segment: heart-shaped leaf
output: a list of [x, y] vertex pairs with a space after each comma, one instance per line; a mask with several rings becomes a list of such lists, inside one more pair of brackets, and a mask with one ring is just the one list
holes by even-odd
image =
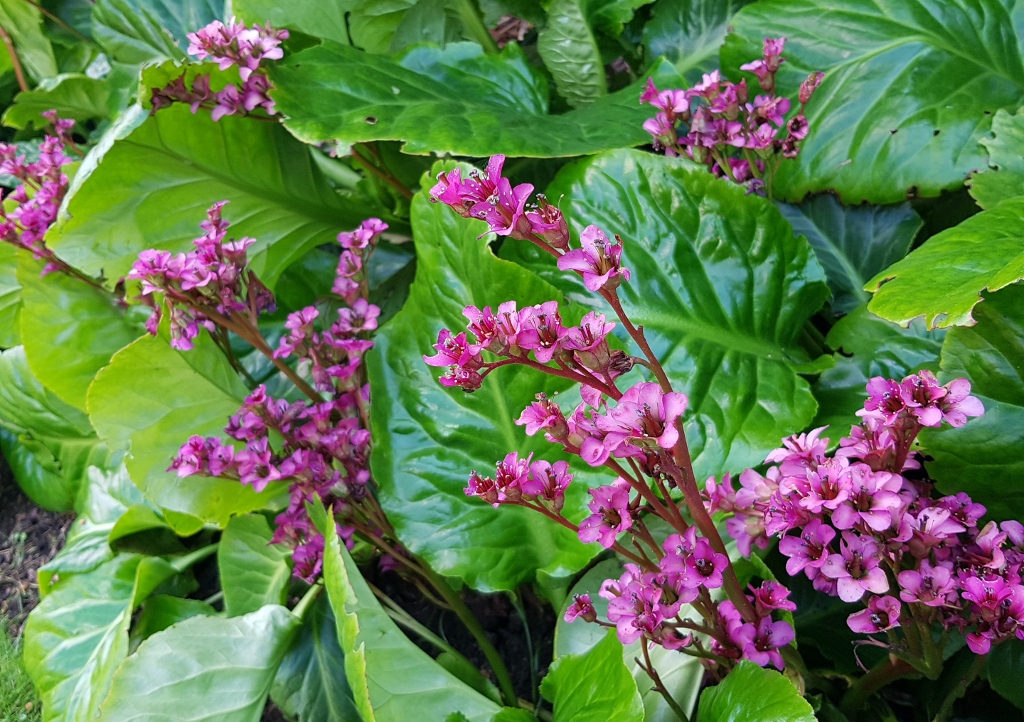
[[920, 436], [928, 454], [935, 458], [927, 467], [944, 493], [966, 492], [988, 508], [990, 514], [997, 519], [1017, 519], [1024, 516], [1024, 494], [1019, 483], [1024, 465], [1019, 449], [1024, 440], [1024, 285], [1014, 285], [987, 297], [977, 310], [977, 326], [950, 329], [943, 345], [941, 360], [942, 382], [963, 376], [972, 382], [972, 393], [982, 401], [986, 411], [982, 417], [971, 419], [961, 428], [926, 429]]
[[732, 21], [733, 30], [721, 51], [722, 65], [738, 78], [740, 65], [761, 57], [764, 37], [786, 37], [785, 62], [778, 76], [778, 87], [793, 98], [802, 79], [814, 70], [827, 73], [807, 109], [810, 132], [796, 161], [782, 163], [774, 186], [778, 196], [797, 201], [809, 192], [834, 189], [847, 204], [899, 202], [909, 195], [932, 196], [961, 185], [969, 172], [984, 166], [984, 154], [978, 144], [990, 127], [992, 114], [1001, 108], [1018, 109], [1024, 96], [1024, 68], [1017, 36], [1024, 32], [1024, 16], [1015, 11], [1013, 0], [851, 0], [839, 4], [826, 0], [771, 0], [746, 6]]
[[[699, 477], [758, 465], [782, 437], [803, 428], [814, 416], [816, 405], [808, 385], [793, 368], [793, 362], [807, 360], [797, 341], [801, 328], [827, 297], [824, 275], [807, 241], [798, 238], [773, 204], [684, 161], [624, 149], [598, 156], [564, 168], [547, 194], [562, 199], [561, 206], [576, 233], [592, 223], [623, 238], [623, 263], [634, 275], [618, 289], [625, 310], [634, 323], [643, 326], [652, 347], [678, 389], [690, 395], [685, 427]], [[575, 274], [564, 273], [527, 243], [506, 243], [508, 257], [517, 258], [567, 293], [570, 299], [593, 306], [595, 299]]]

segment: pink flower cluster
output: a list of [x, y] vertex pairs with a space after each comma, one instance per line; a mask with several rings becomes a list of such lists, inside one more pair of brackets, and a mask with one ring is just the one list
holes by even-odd
[[250, 28], [232, 18], [226, 26], [218, 19], [196, 32], [188, 35], [190, 42], [188, 53], [202, 60], [208, 59], [217, 63], [220, 70], [224, 71], [234, 66], [238, 68], [241, 85], [229, 84], [219, 92], [211, 91], [211, 76], [207, 74], [198, 75], [189, 86], [183, 74], [163, 88], [153, 90], [151, 98], [154, 112], [175, 102], [188, 103], [195, 114], [200, 107], [212, 107], [212, 119], [216, 121], [227, 115], [245, 114], [261, 108], [269, 115], [274, 115], [275, 102], [267, 95], [272, 86], [261, 62], [267, 60], [277, 60], [283, 57], [281, 42], [289, 37], [288, 30], [273, 30], [268, 23], [265, 27], [257, 24]]
[[44, 236], [56, 220], [59, 207], [67, 191], [69, 179], [61, 168], [73, 161], [64, 153], [65, 145], [70, 142], [70, 133], [75, 121], [59, 119], [54, 109], [41, 114], [53, 124], [57, 135], [46, 135], [40, 146], [38, 161], [27, 163], [25, 155], [19, 155], [16, 145], [0, 143], [0, 173], [12, 176], [22, 183], [4, 197], [0, 210], [0, 240], [31, 251], [36, 258], [47, 262], [43, 274], [65, 267], [44, 244]]
[[924, 370], [899, 382], [878, 377], [870, 380], [861, 424], [842, 440], [834, 456], [827, 456], [828, 440], [820, 436], [822, 429], [790, 438], [766, 459], [772, 465], [764, 475], [748, 470], [740, 476], [741, 489], [735, 490], [728, 475], [719, 483], [709, 479], [706, 489], [709, 510], [733, 513], [727, 527], [743, 548], [766, 547], [769, 535], [780, 535], [779, 551], [788, 558], [787, 571], [793, 575], [803, 572], [818, 590], [850, 602], [863, 601], [867, 608], [850, 616], [849, 628], [862, 633], [888, 632], [911, 624], [939, 625], [966, 633], [969, 647], [980, 655], [988, 652], [992, 644], [1014, 636], [1024, 639], [1024, 585], [1020, 574], [1024, 560], [1024, 526], [1015, 521], [978, 525], [986, 510], [964, 493], [939, 497], [919, 472], [921, 464], [912, 446], [921, 428], [949, 424], [957, 428], [985, 411], [964, 378], [941, 386], [930, 372]]
[[755, 73], [762, 92], [751, 99], [745, 79], [737, 84], [723, 79], [717, 70], [703, 76], [702, 82], [686, 90], [658, 90], [651, 79], [639, 102], [652, 104], [659, 112], [642, 126], [652, 135], [654, 145], [670, 156], [682, 155], [708, 166], [715, 175], [728, 177], [738, 183], [749, 183], [752, 190], [761, 190], [765, 172], [771, 172], [766, 163], [771, 157], [794, 158], [799, 152], [799, 143], [807, 136], [809, 128], [804, 109], [823, 77], [821, 72], [812, 73], [799, 88], [800, 111], [787, 121], [791, 103], [788, 98], [776, 95], [775, 74], [784, 60], [781, 55], [786, 39], [765, 38], [763, 58], [744, 65], [742, 69]]
[[[166, 304], [170, 318], [171, 344], [177, 350], [190, 350], [201, 325], [213, 330], [212, 316], [230, 317], [235, 314], [248, 314], [253, 320], [264, 310], [272, 311], [276, 308], [273, 296], [257, 277], [248, 270], [247, 250], [256, 240], [251, 238], [226, 240], [229, 223], [222, 218], [222, 210], [228, 201], [220, 201], [207, 210], [207, 220], [200, 223], [205, 234], [194, 241], [195, 250], [177, 254], [161, 250], [148, 250], [141, 252], [127, 278], [142, 280], [141, 300], [154, 309], [145, 326], [151, 334], [156, 334]], [[163, 304], [154, 299], [157, 292], [164, 295]]]

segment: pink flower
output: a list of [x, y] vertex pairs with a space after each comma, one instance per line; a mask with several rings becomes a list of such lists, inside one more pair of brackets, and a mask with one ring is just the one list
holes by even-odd
[[967, 421], [967, 417], [977, 417], [984, 414], [984, 408], [981, 402], [975, 397], [969, 395], [971, 384], [966, 379], [960, 378], [947, 384], [948, 393], [937, 402], [943, 419], [953, 427], [962, 427]]
[[537, 361], [544, 363], [550, 362], [554, 355], [561, 350], [561, 342], [567, 330], [563, 327], [556, 300], [541, 304], [523, 309], [520, 314], [520, 323], [521, 329], [517, 335], [518, 345], [524, 350], [532, 350]]
[[629, 507], [630, 487], [623, 479], [616, 479], [612, 486], [602, 486], [588, 491], [592, 498], [587, 507], [594, 513], [580, 523], [578, 535], [581, 542], [588, 543], [598, 542], [605, 548], [611, 548], [615, 543], [617, 535], [631, 528], [633, 520]]
[[574, 601], [566, 610], [564, 617], [565, 623], [571, 623], [581, 617], [584, 621], [591, 622], [596, 621], [597, 615], [589, 594], [584, 593], [574, 595]]
[[814, 570], [820, 569], [825, 563], [831, 552], [829, 545], [836, 535], [836, 531], [819, 519], [814, 519], [802, 530], [800, 536], [783, 536], [779, 543], [779, 552], [788, 557], [786, 568], [787, 573], [793, 576], [809, 567]]
[[437, 352], [434, 356], [423, 356], [424, 362], [431, 366], [444, 366], [475, 367], [480, 365], [482, 361], [476, 348], [468, 343], [465, 332], [453, 337], [448, 329], [442, 329], [439, 333], [438, 340], [434, 347]]
[[817, 71], [808, 75], [801, 85], [799, 90], [798, 99], [801, 104], [805, 104], [810, 101], [812, 96], [824, 78], [824, 73]]
[[598, 428], [605, 432], [604, 445], [612, 454], [623, 455], [631, 453], [629, 448], [641, 445], [670, 449], [674, 447], [679, 438], [678, 422], [686, 410], [687, 398], [684, 394], [676, 392], [663, 393], [657, 383], [645, 383], [641, 382], [628, 389], [619, 400], [615, 408], [611, 409], [607, 416], [597, 416], [595, 422]]
[[526, 433], [531, 436], [542, 430], [546, 430], [545, 435], [549, 441], [566, 441], [569, 431], [567, 422], [559, 407], [542, 395], [538, 395], [538, 401], [532, 403], [522, 413], [515, 423], [526, 427]]
[[942, 565], [933, 566], [926, 560], [922, 560], [918, 570], [908, 570], [900, 572], [897, 577], [900, 587], [900, 597], [905, 603], [918, 602], [932, 607], [942, 606], [948, 602], [955, 591], [955, 584], [950, 569]]
[[530, 226], [530, 233], [540, 237], [552, 247], [563, 252], [569, 250], [569, 230], [563, 214], [558, 208], [551, 204], [543, 194], [537, 194], [537, 210], [526, 213]]
[[481, 310], [474, 306], [466, 306], [462, 314], [470, 321], [468, 329], [476, 338], [479, 346], [497, 355], [505, 355], [509, 353], [511, 348], [518, 343], [518, 334], [521, 328], [520, 317], [515, 301], [508, 301], [501, 304], [498, 308], [498, 313], [494, 314], [489, 306]]
[[881, 594], [888, 591], [889, 587], [884, 570], [879, 566], [879, 548], [877, 543], [869, 537], [861, 537], [849, 532], [844, 532], [840, 544], [841, 553], [829, 555], [821, 569], [823, 575], [837, 581], [839, 597], [844, 601], [851, 602], [859, 600], [865, 592]]
[[732, 635], [733, 639], [742, 650], [743, 658], [751, 661], [763, 667], [771, 664], [780, 670], [784, 668], [784, 662], [778, 649], [787, 646], [796, 637], [793, 629], [787, 622], [781, 621], [774, 622], [769, 615], [760, 619], [756, 627], [751, 623], [744, 624]]
[[371, 304], [364, 298], [357, 298], [351, 307], [339, 309], [339, 319], [333, 328], [334, 333], [344, 335], [376, 330], [381, 310], [378, 306]]
[[857, 464], [850, 467], [850, 489], [848, 499], [835, 508], [832, 515], [832, 523], [837, 529], [844, 530], [862, 525], [874, 531], [882, 531], [890, 527], [892, 520], [891, 512], [899, 508], [902, 503], [897, 493], [902, 485], [901, 477], [887, 472], [874, 472], [866, 464]]
[[848, 627], [855, 632], [870, 634], [880, 632], [900, 626], [899, 621], [901, 606], [900, 601], [891, 596], [873, 597], [868, 601], [868, 609], [852, 614], [848, 619]]
[[750, 587], [754, 597], [755, 608], [759, 615], [768, 616], [770, 612], [775, 610], [796, 611], [797, 607], [795, 603], [788, 599], [791, 592], [777, 581], [771, 580], [764, 580], [759, 588]]
[[573, 480], [573, 476], [568, 470], [568, 465], [566, 461], [558, 461], [553, 464], [543, 460], [539, 460], [531, 463], [528, 477], [520, 481], [519, 486], [523, 494], [538, 497], [550, 503], [555, 511], [560, 511], [564, 505], [564, 493]]
[[570, 328], [566, 330], [562, 343], [564, 349], [575, 351], [575, 355], [581, 364], [590, 370], [603, 372], [607, 369], [611, 355], [607, 337], [615, 327], [616, 323], [606, 322], [605, 314], [598, 314], [592, 311], [583, 317], [579, 326]]
[[621, 267], [622, 245], [610, 243], [601, 229], [593, 225], [584, 229], [581, 235], [582, 248], [571, 250], [557, 260], [558, 269], [565, 271], [572, 270], [581, 274], [585, 285], [591, 292], [603, 289], [613, 290], [624, 280], [628, 281], [630, 277], [629, 270]]
[[467, 486], [464, 490], [465, 496], [477, 497], [497, 508], [500, 504], [499, 491], [493, 478], [480, 476], [475, 470], [470, 475]]

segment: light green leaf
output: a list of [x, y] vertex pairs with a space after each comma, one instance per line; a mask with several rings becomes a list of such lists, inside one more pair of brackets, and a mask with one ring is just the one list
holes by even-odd
[[52, 470], [51, 466], [44, 466], [30, 448], [20, 442], [17, 435], [0, 426], [0, 453], [8, 465], [19, 487], [35, 504], [49, 510], [60, 511], [70, 510], [72, 504], [71, 489], [59, 472]]
[[992, 138], [983, 138], [980, 143], [989, 153], [988, 165], [992, 168], [980, 173], [973, 173], [969, 183], [971, 196], [984, 208], [990, 208], [1003, 200], [1024, 195], [1024, 109], [1012, 115], [1004, 110], [999, 110], [995, 115], [992, 122]]
[[973, 324], [972, 310], [981, 300], [981, 293], [986, 290], [995, 291], [1024, 278], [1024, 198], [1014, 198], [1002, 202], [932, 237], [906, 257], [878, 274], [867, 283], [866, 289], [875, 293], [868, 307], [876, 315], [903, 325], [922, 315], [930, 328]]
[[116, 557], [87, 573], [72, 576], [53, 589], [30, 615], [25, 631], [25, 664], [42, 698], [45, 721], [86, 722], [94, 719], [100, 703], [106, 695], [115, 671], [128, 652], [128, 632], [133, 610], [162, 582], [174, 573], [174, 568], [162, 559], [125, 555]]
[[806, 193], [833, 188], [847, 204], [900, 202], [912, 194], [927, 197], [961, 186], [970, 171], [983, 167], [986, 159], [977, 142], [988, 134], [993, 113], [1002, 108], [1016, 110], [1024, 97], [1024, 70], [1018, 38], [1024, 31], [1024, 18], [1013, 0], [851, 0], [840, 4], [826, 0], [771, 0], [746, 6], [732, 20], [732, 30], [721, 52], [722, 66], [739, 80], [739, 65], [761, 57], [764, 37], [786, 37], [785, 62], [777, 78], [780, 90], [794, 99], [800, 82], [812, 71], [824, 71], [826, 76], [807, 109], [810, 132], [796, 161], [782, 162], [774, 187], [777, 197], [799, 201]]
[[787, 722], [816, 722], [810, 703], [802, 698], [790, 681], [777, 671], [762, 668], [749, 661], [741, 661], [719, 685], [707, 689], [700, 695], [699, 718], [702, 722]]
[[[368, 362], [375, 402], [371, 408], [375, 446], [371, 461], [382, 504], [404, 545], [442, 574], [460, 577], [477, 590], [514, 589], [542, 568], [556, 576], [566, 576], [583, 567], [596, 550], [579, 542], [572, 532], [523, 507], [497, 509], [461, 493], [470, 471], [485, 471], [512, 450], [552, 460], [565, 457], [541, 437], [528, 437], [513, 421], [540, 391], [553, 397], [569, 384], [518, 365], [506, 368], [473, 394], [440, 386], [435, 370], [423, 363], [441, 328], [465, 328], [464, 306], [496, 306], [512, 298], [524, 306], [562, 297], [558, 291], [526, 270], [496, 258], [479, 234], [487, 230], [482, 222], [463, 219], [443, 205], [429, 203], [423, 191], [412, 202], [412, 221], [417, 254], [416, 278], [405, 306], [376, 336], [377, 345]], [[586, 482], [597, 476], [582, 464], [572, 464], [577, 476], [566, 502], [566, 515], [581, 519]]]
[[186, 550], [174, 530], [162, 516], [150, 506], [143, 503], [131, 506], [118, 518], [110, 531], [108, 543], [115, 552], [133, 552], [150, 555], [165, 555], [182, 553]]
[[643, 28], [643, 43], [649, 58], [665, 57], [675, 64], [677, 71], [686, 79], [688, 87], [701, 81], [702, 74], [710, 72], [719, 67], [719, 49], [723, 42], [730, 22], [734, 14], [752, 0], [657, 0], [652, 9], [652, 17]]
[[1024, 471], [1024, 459], [1019, 452], [1024, 439], [1024, 286], [1018, 284], [989, 295], [977, 310], [977, 326], [950, 329], [942, 348], [940, 381], [963, 377], [972, 383], [972, 394], [980, 399], [986, 409], [983, 417], [970, 419], [962, 428], [924, 429], [920, 438], [928, 454], [935, 458], [927, 467], [943, 493], [967, 492], [975, 500], [985, 505], [995, 519], [1016, 519], [1024, 516], [1024, 490], [1019, 482]]
[[346, 676], [344, 655], [339, 644], [336, 621], [326, 594], [321, 596], [305, 615], [299, 635], [278, 669], [270, 694], [276, 706], [286, 714], [306, 722], [362, 722], [353, 700]]
[[351, 0], [292, 0], [286, 4], [273, 0], [233, 0], [232, 9], [241, 20], [249, 24], [257, 23], [262, 24], [270, 23], [272, 27], [297, 31], [313, 36], [345, 44], [349, 43], [349, 33], [346, 22], [346, 14], [352, 11], [355, 3]]
[[43, 16], [38, 6], [21, 0], [0, 0], [0, 26], [6, 29], [12, 39], [15, 50], [27, 74], [36, 82], [59, 74], [53, 48], [43, 29]]
[[[773, 204], [684, 161], [622, 149], [566, 167], [547, 191], [550, 198], [562, 198], [561, 206], [576, 234], [592, 223], [624, 239], [623, 265], [631, 270], [633, 278], [618, 289], [624, 309], [635, 324], [643, 325], [650, 343], [677, 389], [689, 395], [685, 427], [698, 478], [759, 464], [781, 438], [808, 424], [817, 409], [809, 387], [792, 366], [808, 360], [797, 341], [801, 328], [827, 297], [824, 275], [808, 243], [793, 236], [791, 228]], [[534, 252], [529, 244], [506, 243], [502, 253], [520, 260], [575, 300], [591, 306], [601, 299], [586, 290], [577, 275], [560, 272], [550, 258]]]
[[198, 616], [216, 616], [217, 612], [211, 605], [201, 600], [189, 599], [160, 594], [152, 597], [144, 603], [131, 632], [131, 639], [135, 644], [182, 621]]
[[324, 579], [337, 622], [338, 637], [344, 654], [347, 677], [358, 709], [364, 722], [405, 722], [411, 719], [442, 719], [454, 712], [460, 712], [471, 722], [488, 722], [499, 710], [498, 705], [467, 686], [434, 661], [399, 630], [380, 606], [347, 551], [340, 544], [334, 522], [330, 519], [325, 530], [326, 546], [324, 561]]
[[573, 108], [578, 108], [587, 105], [607, 93], [604, 64], [584, 6], [587, 0], [553, 0], [549, 3], [547, 20], [539, 35], [537, 49], [547, 68], [552, 74], [559, 92]]
[[825, 340], [828, 346], [837, 351], [835, 365], [822, 373], [812, 388], [819, 405], [819, 411], [812, 426], [832, 425], [828, 435], [834, 439], [847, 434], [851, 426], [860, 422], [854, 413], [862, 408], [867, 395], [866, 384], [871, 377], [880, 376], [900, 380], [909, 374], [923, 369], [937, 370], [942, 343], [946, 333], [942, 330], [928, 331], [921, 319], [913, 320], [906, 329], [877, 317], [862, 306], [856, 309], [835, 324]]
[[866, 205], [845, 208], [833, 195], [823, 194], [806, 200], [798, 205], [779, 203], [779, 208], [793, 227], [795, 233], [807, 237], [824, 269], [833, 296], [832, 307], [836, 313], [847, 313], [870, 300], [871, 295], [863, 289], [867, 280], [905, 256], [923, 222], [909, 203], [882, 207]]
[[15, 97], [14, 102], [3, 114], [4, 125], [20, 129], [28, 128], [46, 129], [51, 123], [40, 114], [55, 108], [60, 118], [80, 121], [109, 118], [111, 114], [109, 94], [109, 89], [105, 81], [78, 74], [63, 74], [52, 78], [44, 79], [35, 89], [20, 93]]
[[150, 637], [118, 669], [100, 713], [100, 722], [129, 722], [137, 720], [152, 722], [177, 722], [183, 719], [214, 722], [260, 722], [275, 672], [299, 628], [300, 621], [283, 606], [270, 605], [241, 617], [228, 618], [205, 616], [192, 617]]
[[218, 550], [218, 565], [227, 616], [231, 617], [243, 615], [257, 610], [267, 604], [283, 604], [291, 570], [288, 562], [290, 555], [286, 547], [270, 544], [273, 532], [265, 517], [257, 514], [249, 514], [232, 518], [225, 529]]
[[457, 13], [449, 0], [354, 0], [349, 25], [353, 44], [370, 53], [379, 54], [393, 54], [420, 42], [435, 43], [441, 45], [462, 39], [464, 29]]
[[109, 362], [112, 355], [138, 337], [142, 331], [126, 319], [125, 310], [113, 294], [90, 285], [81, 279], [55, 272], [40, 278], [41, 263], [26, 252], [20, 254], [18, 272], [22, 301], [21, 323], [26, 355], [32, 370], [41, 383], [66, 402], [84, 411], [87, 388], [98, 371]]
[[143, 337], [116, 354], [109, 365], [100, 372], [90, 387], [88, 401], [91, 418], [99, 434], [115, 449], [131, 451], [126, 465], [133, 480], [148, 500], [160, 507], [196, 516], [205, 521], [225, 526], [232, 515], [259, 509], [274, 498], [275, 488], [259, 494], [235, 481], [194, 476], [183, 479], [166, 470], [182, 445], [193, 435], [221, 436], [230, 416], [238, 411], [247, 391], [226, 359], [204, 333], [193, 351], [179, 352], [171, 349], [166, 336]]
[[123, 140], [116, 140], [92, 173], [65, 204], [70, 217], [48, 234], [47, 241], [60, 257], [89, 274], [104, 274], [110, 284], [126, 274], [140, 251], [153, 247], [180, 252], [191, 248], [208, 207], [221, 200], [230, 200], [223, 217], [232, 222], [231, 235], [256, 237], [257, 242], [250, 248], [251, 266], [264, 282], [272, 286], [281, 272], [315, 246], [335, 241], [337, 233], [354, 228], [373, 210], [338, 197], [314, 165], [306, 149], [277, 124], [229, 116], [215, 124], [207, 113], [192, 115], [186, 105], [176, 105], [158, 112]]
[[8, 348], [20, 344], [20, 329], [19, 320], [21, 308], [21, 288], [16, 276], [17, 260], [19, 253], [17, 248], [11, 244], [0, 243], [0, 349]]
[[92, 15], [92, 29], [94, 38], [114, 60], [124, 63], [143, 63], [168, 59], [183, 59], [188, 45], [186, 34], [200, 29], [215, 19], [222, 17], [224, 6], [215, 0], [96, 0]]
[[[375, 140], [402, 140], [404, 152], [422, 154], [433, 152], [484, 157], [498, 152], [513, 156], [561, 157], [587, 154], [617, 147], [648, 143], [651, 137], [640, 126], [651, 114], [638, 104], [642, 81], [581, 109], [553, 117], [534, 98], [544, 99], [547, 92], [515, 46], [508, 46], [500, 56], [484, 56], [477, 46], [472, 62], [465, 48], [422, 49], [399, 62], [329, 42], [288, 57], [271, 70], [279, 110], [286, 116], [285, 125], [300, 139], [311, 144], [334, 139], [347, 143]], [[651, 72], [658, 84], [671, 87], [680, 81], [668, 62], [656, 64]], [[417, 67], [409, 68], [410, 56], [419, 59]], [[529, 89], [509, 93], [508, 87]]]
[[553, 722], [601, 722], [608, 720], [627, 722], [644, 722], [644, 707], [636, 682], [623, 661], [622, 645], [613, 629], [607, 629], [601, 642], [582, 655], [570, 654], [557, 658], [541, 685], [542, 695], [553, 703]]

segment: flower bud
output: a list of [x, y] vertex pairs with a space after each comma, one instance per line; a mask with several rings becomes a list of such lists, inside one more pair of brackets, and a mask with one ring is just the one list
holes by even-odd
[[813, 94], [824, 78], [824, 72], [817, 71], [810, 74], [801, 85], [798, 98], [800, 103], [805, 104], [810, 100]]

